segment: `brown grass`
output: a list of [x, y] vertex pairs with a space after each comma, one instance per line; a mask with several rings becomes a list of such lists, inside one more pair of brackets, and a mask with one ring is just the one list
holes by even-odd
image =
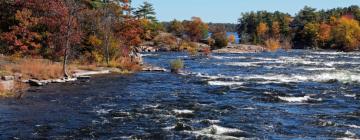
[[265, 42], [265, 48], [269, 51], [277, 51], [280, 47], [280, 41], [277, 39], [276, 39], [270, 38], [272, 39], [267, 39]]
[[62, 65], [59, 63], [55, 63], [48, 60], [40, 59], [21, 59], [23, 60], [18, 60], [17, 62], [5, 65], [4, 67], [5, 71], [9, 72], [13, 74], [18, 73], [22, 74], [22, 78], [29, 79], [37, 79], [41, 80], [50, 79], [60, 78], [63, 77]]
[[132, 71], [137, 71], [141, 70], [141, 66], [138, 64], [132, 61], [130, 57], [121, 57], [110, 61], [109, 66], [110, 67], [118, 68], [123, 70]]

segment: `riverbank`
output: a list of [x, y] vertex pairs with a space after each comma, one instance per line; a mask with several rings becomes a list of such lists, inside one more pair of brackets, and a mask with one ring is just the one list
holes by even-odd
[[[90, 79], [92, 75], [98, 75], [114, 73], [117, 74], [129, 74], [133, 73], [137, 71], [168, 71], [163, 68], [150, 65], [142, 65], [142, 60], [135, 64], [128, 62], [119, 64], [119, 67], [106, 67], [94, 65], [81, 65], [78, 63], [74, 63], [69, 65], [69, 77], [63, 77], [62, 64], [57, 62], [53, 62], [49, 60], [41, 59], [33, 59], [21, 58], [5, 56], [0, 56], [0, 97], [17, 97], [22, 92], [27, 90], [29, 86], [44, 86], [51, 83], [60, 83], [73, 82], [77, 80], [86, 80]], [[136, 60], [141, 60], [140, 54], [137, 54]]]

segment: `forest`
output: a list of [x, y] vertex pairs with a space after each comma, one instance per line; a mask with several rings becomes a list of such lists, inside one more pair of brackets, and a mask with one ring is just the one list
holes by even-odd
[[294, 18], [288, 14], [277, 11], [273, 12], [262, 11], [243, 13], [241, 18], [239, 18], [239, 24], [237, 27], [237, 31], [241, 38], [242, 43], [259, 44], [281, 44], [282, 42], [286, 42], [286, 44], [293, 44], [288, 48], [305, 49], [332, 49], [346, 51], [358, 50], [360, 45], [360, 28], [359, 24], [360, 16], [360, 8], [354, 5], [349, 7], [341, 8], [337, 8], [326, 10], [317, 10], [307, 6], [298, 12]]

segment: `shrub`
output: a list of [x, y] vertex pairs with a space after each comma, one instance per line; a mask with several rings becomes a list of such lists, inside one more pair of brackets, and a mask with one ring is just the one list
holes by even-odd
[[170, 67], [172, 72], [180, 72], [178, 71], [184, 67], [184, 62], [180, 59], [175, 59], [177, 60], [172, 60], [170, 63]]
[[272, 39], [267, 39], [265, 42], [265, 48], [269, 51], [275, 51], [279, 49], [280, 47], [280, 41], [277, 39], [270, 38]]
[[206, 47], [202, 49], [202, 51], [205, 56], [209, 56], [211, 53], [211, 49], [208, 47]]

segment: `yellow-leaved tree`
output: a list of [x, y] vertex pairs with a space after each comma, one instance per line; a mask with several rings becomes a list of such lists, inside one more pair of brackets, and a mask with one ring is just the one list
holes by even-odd
[[332, 31], [332, 35], [333, 39], [337, 46], [338, 47], [339, 47], [345, 51], [350, 51], [358, 49], [360, 45], [360, 26], [358, 21], [348, 17], [342, 17], [337, 20], [336, 24], [333, 28]]
[[261, 40], [265, 40], [266, 34], [267, 33], [269, 29], [268, 30], [268, 25], [266, 23], [262, 22], [261, 21], [257, 27], [256, 32], [257, 30], [257, 36], [260, 37]]

